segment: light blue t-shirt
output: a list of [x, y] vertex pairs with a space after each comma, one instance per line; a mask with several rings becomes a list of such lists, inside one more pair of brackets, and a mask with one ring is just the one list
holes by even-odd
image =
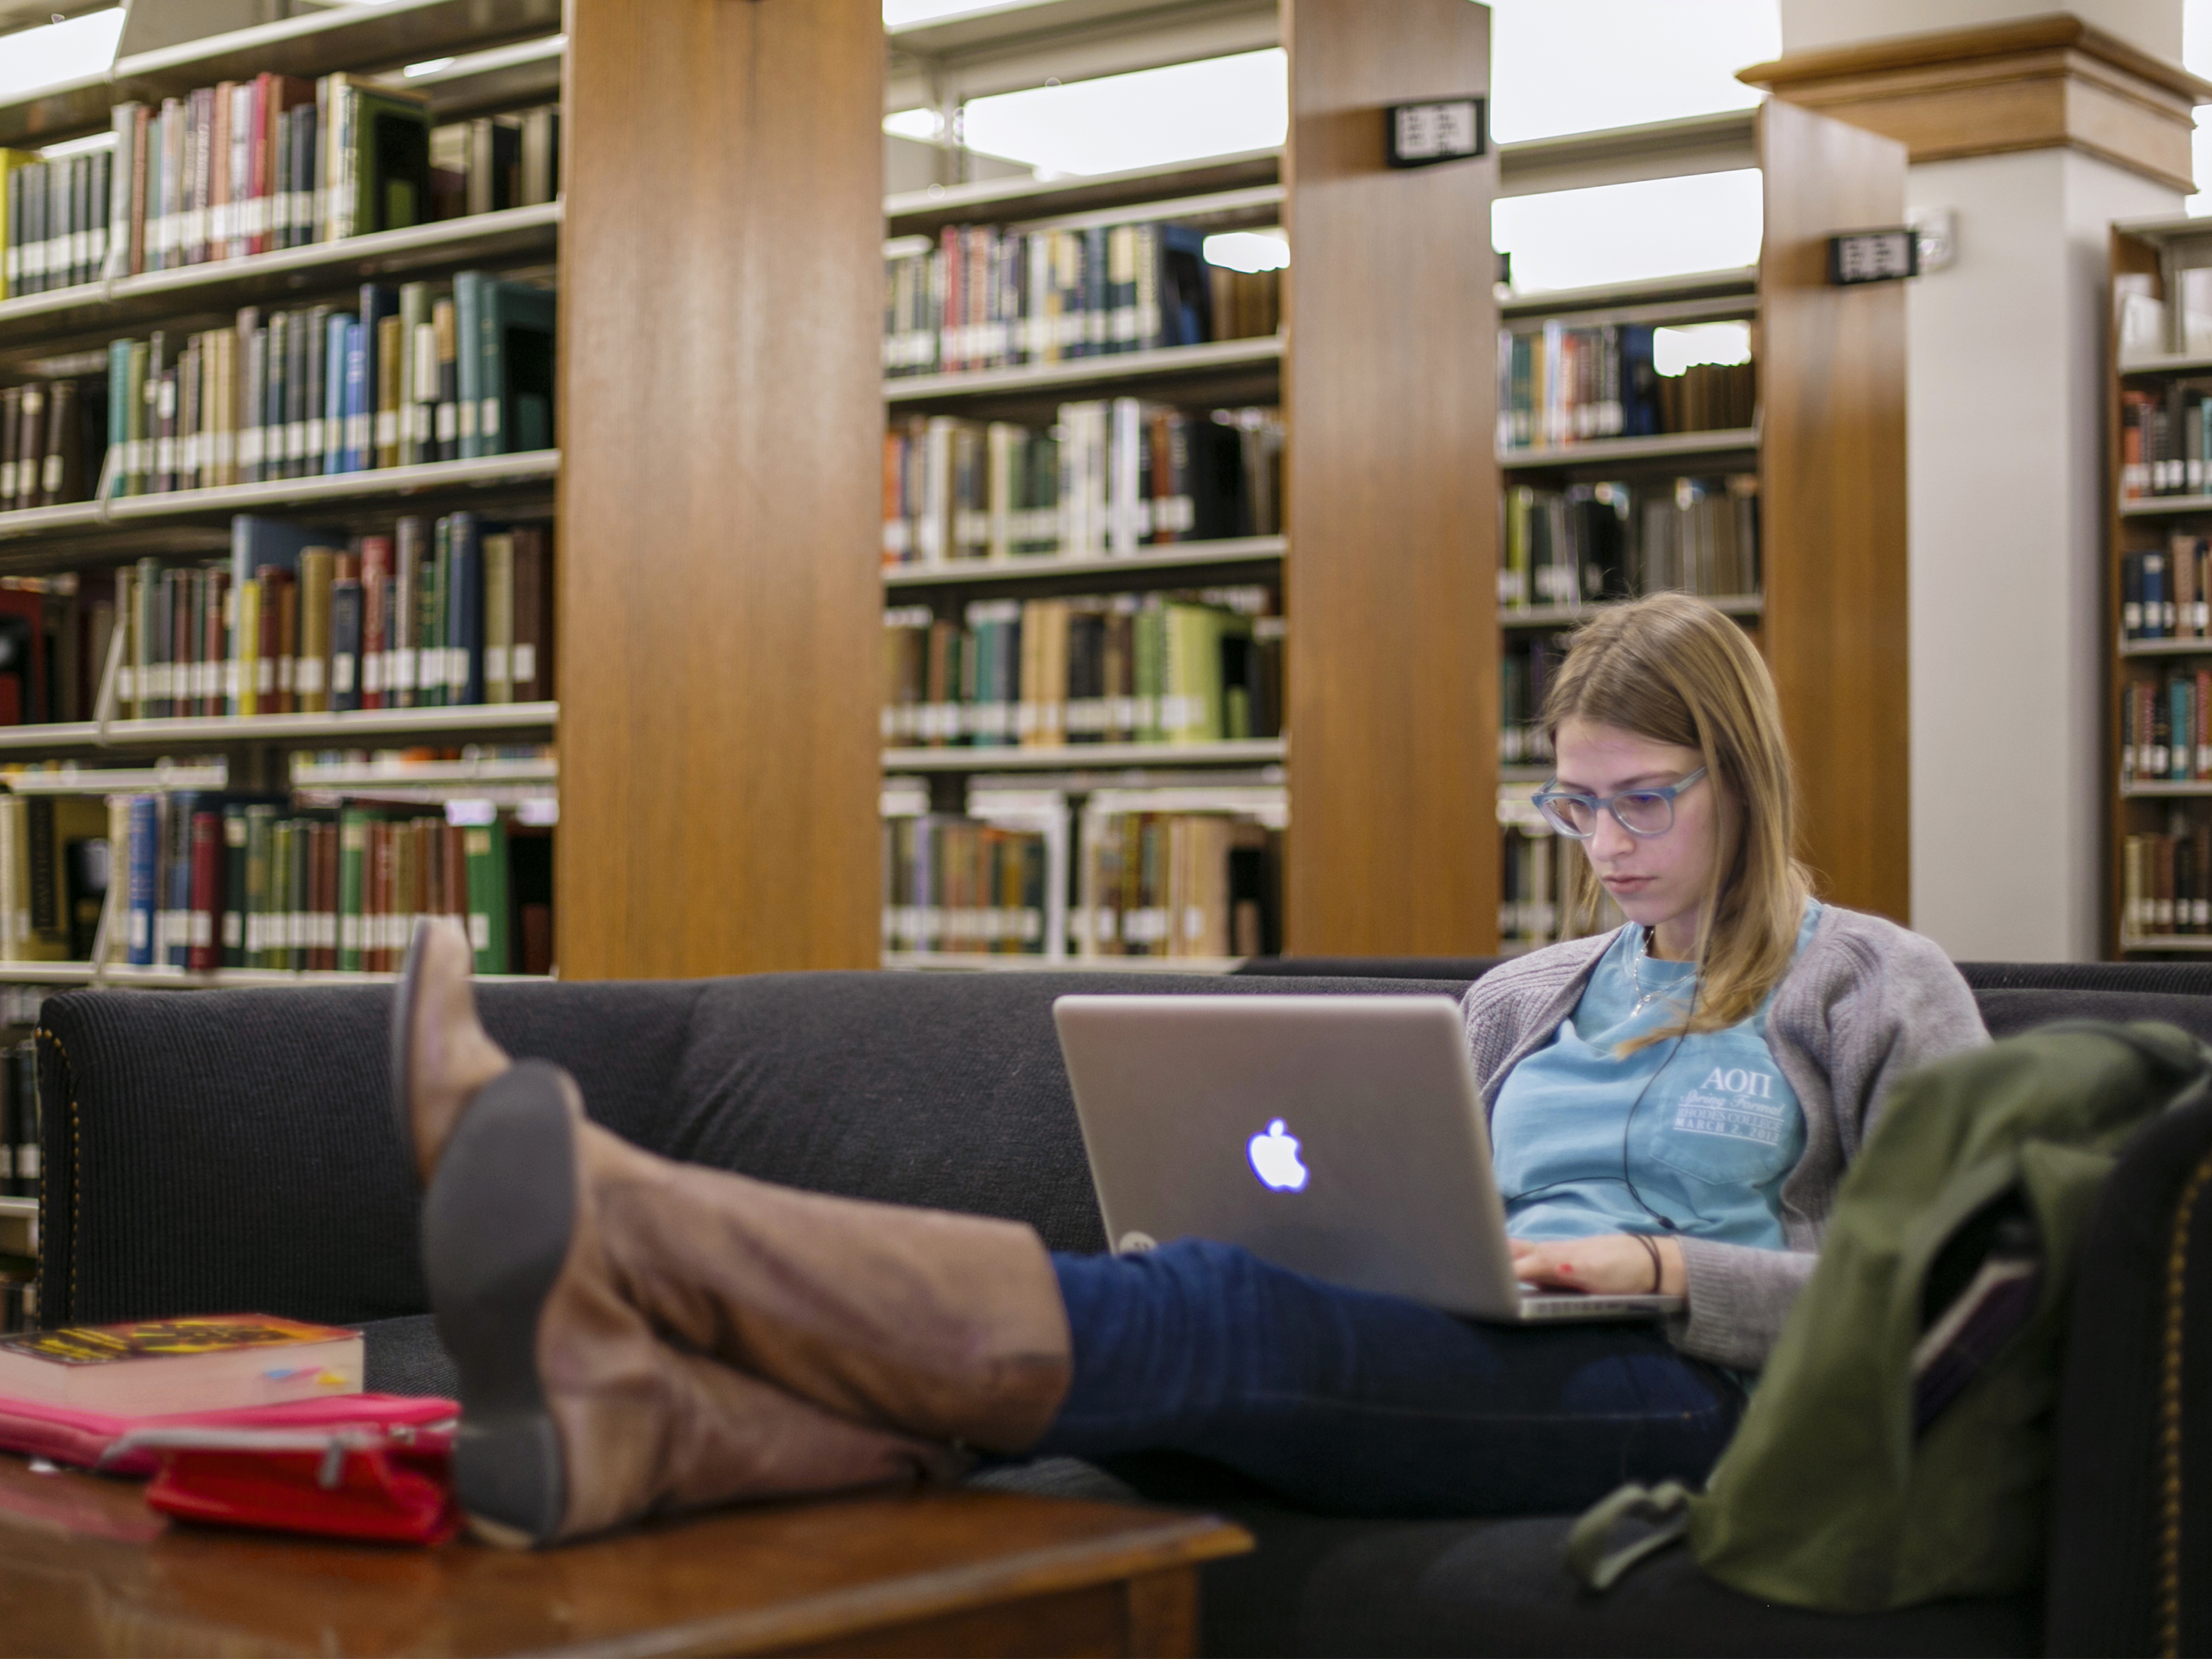
[[[1803, 1152], [1806, 1133], [1800, 1104], [1765, 1041], [1770, 997], [1747, 1020], [1724, 1030], [1671, 1038], [1617, 1057], [1620, 1042], [1679, 1020], [1694, 988], [1695, 963], [1653, 960], [1637, 950], [1641, 928], [1628, 927], [1603, 954], [1553, 1043], [1521, 1060], [1507, 1079], [1496, 1102], [1491, 1125], [1496, 1171], [1512, 1237], [1555, 1241], [1616, 1232], [1669, 1233], [1762, 1248], [1785, 1249], [1778, 1190]], [[1796, 947], [1803, 949], [1820, 907], [1808, 899]]]

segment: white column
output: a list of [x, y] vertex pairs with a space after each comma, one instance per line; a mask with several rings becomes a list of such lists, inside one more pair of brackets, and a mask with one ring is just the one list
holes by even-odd
[[[1915, 210], [1949, 209], [1955, 216], [1956, 263], [1913, 281], [1908, 298], [1912, 924], [1960, 960], [2080, 960], [2100, 955], [2104, 885], [2104, 368], [2108, 224], [2114, 219], [2181, 213], [2180, 191], [2076, 150], [2052, 149], [1916, 164], [1908, 172], [1908, 200]], [[1782, 0], [1784, 55], [1891, 35], [1954, 28], [2046, 13], [2046, 6], [1993, 0]], [[2165, 58], [2180, 58], [2181, 0], [2075, 0], [2076, 15]]]

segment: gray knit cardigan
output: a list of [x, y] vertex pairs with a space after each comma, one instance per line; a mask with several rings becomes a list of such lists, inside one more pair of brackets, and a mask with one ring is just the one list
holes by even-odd
[[[1805, 1119], [1806, 1148], [1780, 1188], [1786, 1249], [1779, 1251], [1686, 1237], [1680, 1240], [1686, 1273], [1687, 1312], [1670, 1325], [1671, 1340], [1684, 1352], [1742, 1370], [1760, 1369], [1796, 1294], [1809, 1277], [1842, 1175], [1865, 1141], [1897, 1080], [1923, 1063], [1990, 1042], [1971, 991], [1955, 967], [1935, 943], [1879, 917], [1828, 906], [1780, 983], [1767, 1020], [1767, 1043], [1797, 1097]], [[1616, 932], [1550, 946], [1492, 970], [1470, 988], [1462, 1005], [1474, 1066], [1489, 1111], [1514, 1065], [1553, 1042]]]

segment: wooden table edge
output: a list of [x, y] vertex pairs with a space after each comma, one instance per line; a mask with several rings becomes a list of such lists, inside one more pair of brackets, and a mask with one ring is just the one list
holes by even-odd
[[566, 1659], [678, 1659], [691, 1654], [765, 1654], [998, 1603], [1143, 1577], [1249, 1552], [1256, 1542], [1246, 1529], [1216, 1516], [1175, 1516], [1142, 1531], [1055, 1545], [958, 1567], [930, 1570], [902, 1580], [827, 1592], [788, 1604], [714, 1616], [613, 1638], [592, 1638], [529, 1652]]

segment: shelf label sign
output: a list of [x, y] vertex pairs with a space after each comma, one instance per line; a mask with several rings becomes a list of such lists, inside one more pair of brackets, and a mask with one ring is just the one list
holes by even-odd
[[1910, 227], [1838, 234], [1828, 238], [1828, 283], [1838, 286], [1899, 280], [1918, 275], [1918, 252], [1917, 234]]
[[1486, 99], [1479, 95], [1462, 98], [1391, 106], [1386, 111], [1386, 143], [1389, 165], [1398, 168], [1415, 167], [1480, 156], [1486, 153]]

